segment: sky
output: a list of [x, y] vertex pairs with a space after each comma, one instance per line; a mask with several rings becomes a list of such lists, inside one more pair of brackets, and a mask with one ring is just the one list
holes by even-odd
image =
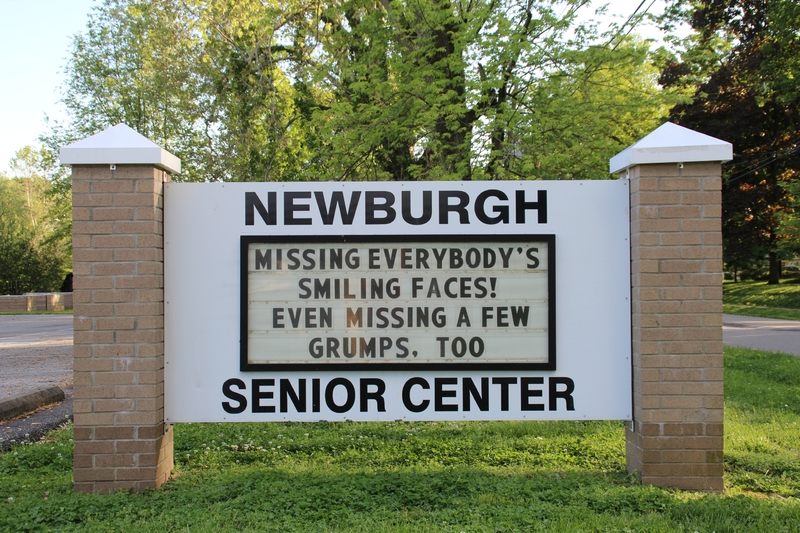
[[28, 144], [37, 144], [37, 138], [45, 129], [44, 116], [62, 119], [58, 88], [63, 80], [63, 67], [73, 35], [83, 30], [94, 0], [0, 0], [0, 18], [3, 22], [0, 34], [0, 110], [0, 173], [7, 172], [9, 161], [19, 149]]
[[[59, 88], [64, 80], [63, 72], [73, 36], [85, 29], [89, 11], [102, 0], [0, 0], [0, 17], [4, 23], [0, 32], [0, 102], [0, 173], [8, 173], [8, 162], [20, 148], [29, 144], [38, 145], [37, 137], [46, 130], [45, 116], [57, 120], [65, 119], [63, 108], [59, 103], [60, 95]], [[612, 0], [609, 11], [620, 17], [630, 15], [642, 0]], [[664, 0], [645, 0], [645, 8], [653, 2], [650, 12], [663, 10]]]

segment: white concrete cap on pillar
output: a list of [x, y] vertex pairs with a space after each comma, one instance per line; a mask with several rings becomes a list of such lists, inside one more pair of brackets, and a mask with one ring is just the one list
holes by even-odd
[[723, 162], [731, 160], [733, 156], [731, 143], [682, 127], [670, 122], [667, 122], [639, 141], [621, 152], [610, 159], [610, 172], [616, 174], [636, 165], [647, 164], [703, 162]]
[[181, 173], [181, 160], [175, 156], [124, 124], [118, 124], [99, 133], [66, 146], [60, 149], [60, 161], [62, 165], [89, 165], [104, 164], [151, 165], [173, 174]]

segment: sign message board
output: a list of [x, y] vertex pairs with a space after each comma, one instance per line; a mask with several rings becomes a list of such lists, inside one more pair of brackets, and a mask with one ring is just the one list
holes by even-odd
[[629, 419], [631, 412], [628, 193], [626, 180], [591, 182], [292, 183], [167, 184], [165, 195], [165, 417], [167, 422], [315, 420], [582, 419]]
[[436, 236], [413, 240], [359, 237], [310, 239], [242, 236], [242, 336], [241, 370], [323, 370], [335, 368], [366, 369], [379, 365], [382, 370], [440, 370], [456, 368], [555, 370], [555, 256], [554, 235], [544, 236]]

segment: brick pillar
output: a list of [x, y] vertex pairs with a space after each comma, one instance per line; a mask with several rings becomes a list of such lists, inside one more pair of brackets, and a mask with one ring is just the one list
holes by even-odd
[[143, 158], [141, 147], [128, 159], [138, 164], [82, 164], [87, 161], [94, 162], [125, 161], [129, 142], [152, 143], [124, 126], [118, 126], [62, 150], [62, 163], [73, 165], [74, 355], [74, 489], [80, 492], [104, 493], [119, 489], [140, 490], [161, 485], [167, 480], [173, 467], [173, 435], [171, 426], [164, 424], [163, 188], [170, 175], [146, 152]]
[[610, 170], [630, 179], [633, 402], [633, 420], [626, 432], [627, 467], [629, 472], [636, 472], [643, 483], [665, 487], [714, 492], [723, 492], [723, 413], [722, 271], [721, 196], [721, 162], [732, 159], [732, 146], [728, 143], [667, 122], [640, 141], [611, 159]]
[[719, 163], [685, 163], [681, 169], [677, 163], [634, 166], [629, 170], [631, 205], [632, 326], [634, 415], [633, 428], [627, 431], [627, 470], [638, 472], [643, 483], [686, 489], [718, 492], [723, 490], [723, 379], [722, 304], [721, 168]]

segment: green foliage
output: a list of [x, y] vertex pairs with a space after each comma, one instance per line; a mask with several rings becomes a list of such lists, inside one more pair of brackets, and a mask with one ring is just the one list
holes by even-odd
[[797, 189], [800, 178], [800, 95], [796, 81], [800, 75], [800, 37], [796, 30], [800, 21], [800, 4], [794, 0], [736, 0], [728, 1], [702, 0], [696, 2], [680, 1], [672, 2], [671, 19], [690, 22], [696, 33], [682, 43], [681, 57], [668, 58], [661, 79], [665, 86], [686, 88], [695, 93], [692, 101], [672, 108], [671, 119], [688, 127], [731, 142], [734, 147], [734, 160], [724, 166], [723, 207], [724, 257], [729, 269], [745, 269], [768, 256], [770, 283], [779, 283], [780, 258], [791, 257], [800, 250]]
[[0, 294], [20, 294], [24, 292], [58, 290], [71, 261], [71, 253], [69, 228], [71, 224], [71, 207], [69, 190], [63, 181], [47, 179], [47, 170], [51, 165], [47, 149], [36, 150], [28, 146], [18, 151], [11, 163], [12, 178], [0, 176]]
[[[65, 67], [66, 81], [63, 91], [63, 100], [70, 117], [69, 125], [55, 124], [44, 138], [48, 145], [55, 147], [89, 136], [118, 123], [123, 122], [181, 158], [187, 179], [196, 179], [194, 169], [212, 170], [214, 163], [207, 136], [214, 125], [211, 99], [202, 70], [207, 64], [196, 30], [191, 23], [180, 16], [182, 2], [166, 0], [147, 2], [132, 0], [105, 0], [92, 9], [85, 32], [74, 36], [71, 56]], [[202, 179], [219, 179], [220, 173], [205, 174]]]
[[634, 143], [661, 124], [669, 108], [683, 99], [677, 91], [663, 90], [654, 82], [658, 72], [650, 55], [648, 43], [625, 38], [611, 51], [603, 47], [592, 47], [566, 54], [561, 73], [542, 81], [530, 90], [529, 113], [514, 112], [514, 123], [520, 134], [516, 134], [514, 158], [506, 155], [504, 165], [507, 170], [504, 176], [517, 179], [593, 179], [603, 177], [610, 158]]
[[778, 213], [778, 226], [776, 231], [780, 236], [777, 246], [780, 256], [788, 258], [800, 257], [800, 215], [800, 179], [796, 175], [794, 181], [785, 181], [784, 186], [786, 198], [787, 209]]
[[181, 157], [187, 180], [352, 180], [607, 178], [607, 159], [658, 125], [678, 96], [658, 87], [648, 43], [627, 37], [627, 28], [612, 27], [604, 34], [593, 24], [578, 24], [576, 16], [587, 4], [579, 0], [438, 2], [345, 0], [320, 4], [291, 0], [152, 0], [105, 0], [93, 10], [86, 32], [75, 37], [63, 97], [70, 114], [70, 124], [55, 126], [47, 138], [52, 145], [80, 138], [122, 121]]
[[795, 531], [800, 519], [800, 358], [728, 347], [725, 354], [726, 392], [725, 478], [728, 495], [705, 495], [641, 486], [625, 473], [623, 427], [619, 422], [512, 422], [185, 424], [175, 425], [177, 476], [159, 490], [133, 494], [121, 492], [104, 496], [73, 494], [71, 480], [71, 428], [51, 433], [47, 441], [16, 447], [0, 456], [0, 531], [109, 531], [152, 532], [161, 531], [254, 532], [258, 531], [431, 532], [561, 531], [734, 532]]
[[59, 268], [54, 272], [48, 268], [52, 262], [48, 254], [48, 248], [38, 249], [32, 244], [33, 235], [28, 232], [13, 231], [15, 228], [4, 227], [0, 232], [0, 271], [2, 275], [0, 279], [0, 294], [21, 294], [27, 292], [40, 292], [50, 290], [61, 283], [61, 274]]

